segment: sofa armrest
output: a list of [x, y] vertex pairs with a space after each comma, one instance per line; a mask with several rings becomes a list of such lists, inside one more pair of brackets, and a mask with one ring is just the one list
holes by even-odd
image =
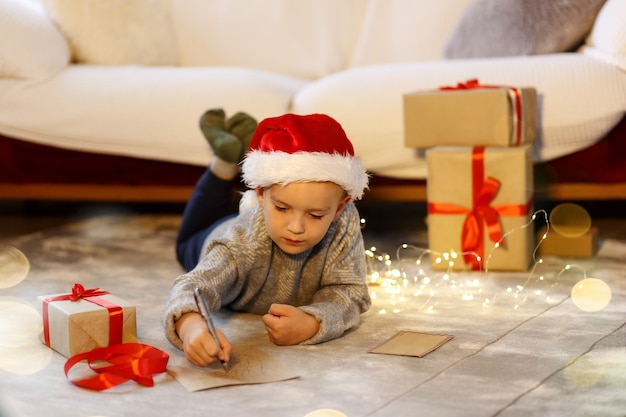
[[70, 60], [70, 49], [63, 36], [55, 26], [41, 6], [34, 2], [22, 0], [0, 0], [0, 78], [13, 78], [31, 80], [40, 80], [53, 75], [68, 65]]
[[584, 45], [581, 49], [582, 53], [610, 63], [617, 66], [622, 70], [626, 72], [626, 0], [608, 0], [600, 11], [594, 23], [594, 25]]

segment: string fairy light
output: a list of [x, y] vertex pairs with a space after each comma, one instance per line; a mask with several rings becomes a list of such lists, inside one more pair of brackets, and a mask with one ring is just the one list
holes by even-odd
[[[528, 222], [516, 228], [506, 231], [487, 253], [483, 260], [477, 252], [459, 252], [452, 250], [445, 252], [435, 252], [430, 249], [404, 243], [397, 247], [394, 260], [389, 254], [381, 253], [374, 247], [365, 251], [368, 262], [368, 280], [372, 297], [380, 306], [379, 314], [399, 313], [409, 308], [414, 311], [433, 312], [446, 304], [471, 303], [483, 309], [492, 308], [497, 305], [503, 308], [518, 309], [531, 298], [539, 302], [551, 304], [557, 300], [554, 293], [561, 283], [563, 274], [573, 268], [582, 270], [586, 279], [586, 274], [583, 268], [577, 265], [566, 264], [557, 274], [548, 274], [540, 268], [549, 267], [538, 255], [539, 248], [548, 235], [550, 228], [549, 216], [545, 210], [539, 209], [532, 214]], [[504, 249], [504, 243], [508, 236], [534, 226], [539, 221], [545, 222], [545, 229], [532, 251], [530, 268], [521, 280], [502, 287], [489, 268], [489, 263], [495, 251]], [[465, 260], [472, 257], [475, 259], [481, 269], [470, 271], [465, 270]], [[606, 292], [599, 284], [590, 281], [586, 287], [594, 285]], [[424, 262], [427, 257], [431, 262]]]

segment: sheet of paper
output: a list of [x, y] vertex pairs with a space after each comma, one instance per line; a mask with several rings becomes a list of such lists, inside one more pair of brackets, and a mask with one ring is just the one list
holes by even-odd
[[183, 356], [170, 357], [170, 362], [167, 371], [172, 376], [190, 392], [213, 388], [235, 385], [255, 384], [282, 381], [299, 377], [293, 371], [266, 353], [253, 346], [247, 346], [232, 352], [229, 364], [230, 369], [227, 373], [218, 362], [206, 368], [195, 367]]
[[437, 335], [406, 331], [402, 331], [368, 352], [374, 353], [394, 355], [422, 357], [436, 349], [454, 337], [450, 335]]

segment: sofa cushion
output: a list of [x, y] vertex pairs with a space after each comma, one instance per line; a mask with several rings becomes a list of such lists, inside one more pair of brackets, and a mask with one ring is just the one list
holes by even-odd
[[37, 79], [43, 79], [55, 73], [65, 67], [69, 62], [69, 49], [62, 35], [48, 18], [39, 5], [23, 0], [0, 0], [0, 78]]
[[626, 72], [626, 0], [608, 0], [598, 15], [595, 24], [582, 49], [583, 53], [616, 65]]
[[445, 48], [445, 57], [451, 59], [543, 54], [568, 51], [580, 44], [593, 25], [594, 19], [606, 0], [475, 0], [466, 11], [454, 31]]
[[68, 39], [74, 60], [81, 63], [108, 65], [176, 65], [178, 59], [175, 39], [171, 26], [169, 15], [169, 0], [114, 0], [100, 1], [78, 0], [41, 0]]
[[238, 0], [172, 0], [172, 19], [179, 44], [181, 65], [188, 66], [236, 66], [274, 72], [306, 79], [315, 79], [344, 68], [360, 21], [363, 0], [266, 0], [260, 1]]

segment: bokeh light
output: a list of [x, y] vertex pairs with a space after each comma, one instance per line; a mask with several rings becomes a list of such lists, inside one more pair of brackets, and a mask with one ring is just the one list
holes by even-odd
[[41, 316], [35, 309], [21, 300], [9, 297], [0, 297], [0, 343], [0, 369], [19, 375], [28, 375], [38, 372], [48, 364], [52, 356], [52, 350], [43, 344], [38, 337], [42, 330], [43, 325]]
[[571, 291], [572, 300], [577, 307], [582, 310], [588, 312], [594, 312], [602, 310], [607, 307], [610, 302], [612, 296], [610, 287], [602, 280], [594, 278], [585, 278], [574, 285]]
[[558, 205], [551, 211], [549, 219], [550, 225], [556, 233], [562, 236], [572, 238], [579, 237], [588, 232], [591, 226], [591, 219], [589, 213], [580, 205], [573, 203], [564, 203]]
[[28, 258], [18, 248], [4, 244], [0, 244], [0, 289], [4, 289], [12, 287], [18, 284], [24, 280], [28, 274], [30, 269], [30, 264]]

